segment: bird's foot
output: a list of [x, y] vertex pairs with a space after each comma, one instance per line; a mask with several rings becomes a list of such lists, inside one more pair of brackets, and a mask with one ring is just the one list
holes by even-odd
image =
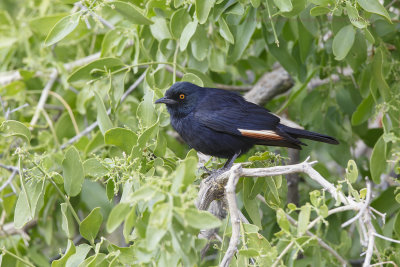
[[223, 173], [230, 170], [231, 166], [226, 167], [226, 166], [223, 167], [215, 170], [211, 170], [208, 177], [206, 178], [205, 182], [210, 182], [208, 181], [214, 180]]
[[203, 166], [199, 168], [199, 170], [204, 172], [205, 173], [209, 175], [211, 175], [213, 171], [211, 170], [210, 170], [204, 166]]

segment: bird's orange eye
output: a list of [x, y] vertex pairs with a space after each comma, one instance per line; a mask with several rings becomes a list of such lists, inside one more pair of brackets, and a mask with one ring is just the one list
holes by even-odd
[[179, 97], [180, 99], [184, 99], [185, 97], [185, 95], [184, 94], [180, 94]]

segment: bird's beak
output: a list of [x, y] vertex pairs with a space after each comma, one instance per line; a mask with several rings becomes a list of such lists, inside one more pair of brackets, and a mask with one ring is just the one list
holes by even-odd
[[164, 97], [161, 98], [155, 101], [155, 104], [157, 104], [161, 103], [173, 105], [173, 104], [177, 104], [178, 102], [175, 100]]

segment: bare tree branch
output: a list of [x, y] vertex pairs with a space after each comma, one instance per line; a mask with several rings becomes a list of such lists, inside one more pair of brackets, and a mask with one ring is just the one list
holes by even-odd
[[219, 266], [222, 267], [228, 267], [234, 255], [237, 250], [237, 246], [240, 240], [240, 218], [236, 200], [236, 185], [239, 179], [241, 171], [241, 165], [237, 165], [232, 167], [228, 181], [228, 182], [225, 188], [226, 193], [226, 197], [229, 209], [231, 219], [232, 229], [232, 234], [227, 251], [224, 256]]
[[367, 183], [367, 192], [366, 199], [364, 203], [364, 204], [357, 214], [357, 215], [352, 218], [341, 225], [342, 228], [344, 228], [351, 224], [360, 218], [364, 214], [366, 210], [369, 206], [371, 201], [372, 192], [371, 191], [371, 184], [368, 180]]
[[49, 92], [57, 78], [58, 74], [58, 71], [55, 69], [53, 69], [50, 75], [50, 78], [43, 90], [40, 97], [39, 101], [34, 114], [30, 123], [31, 127], [30, 126], [31, 131], [39, 118], [40, 113], [43, 108], [48, 96]]
[[281, 67], [280, 67], [270, 72], [265, 73], [257, 82], [255, 86], [248, 92], [243, 96], [249, 101], [255, 103], [259, 105], [263, 105], [276, 96], [285, 92], [289, 90], [293, 85], [293, 81], [288, 72]]

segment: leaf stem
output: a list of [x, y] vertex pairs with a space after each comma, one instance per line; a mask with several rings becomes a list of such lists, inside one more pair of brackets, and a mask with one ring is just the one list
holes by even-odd
[[268, 15], [271, 22], [271, 24], [275, 40], [275, 42], [277, 46], [278, 48], [279, 46], [279, 42], [276, 32], [275, 27], [273, 22], [272, 17], [270, 12], [269, 1], [267, 0], [266, 3]]
[[49, 179], [50, 183], [54, 186], [59, 194], [64, 200], [67, 204], [70, 209], [73, 216], [78, 224], [80, 225], [81, 222], [77, 214], [71, 204], [69, 200], [62, 192], [52, 179], [52, 178], [49, 177]]
[[79, 129], [73, 113], [71, 108], [67, 102], [65, 101], [63, 97], [62, 97], [58, 94], [54, 92], [50, 91], [49, 90], [49, 94], [58, 99], [63, 105], [67, 111], [70, 117], [72, 123], [75, 130], [76, 134], [79, 134]]
[[24, 259], [9, 251], [4, 248], [1, 248], [1, 251], [5, 254], [7, 254], [21, 262], [28, 266], [35, 267], [33, 264], [26, 260], [24, 260]]

